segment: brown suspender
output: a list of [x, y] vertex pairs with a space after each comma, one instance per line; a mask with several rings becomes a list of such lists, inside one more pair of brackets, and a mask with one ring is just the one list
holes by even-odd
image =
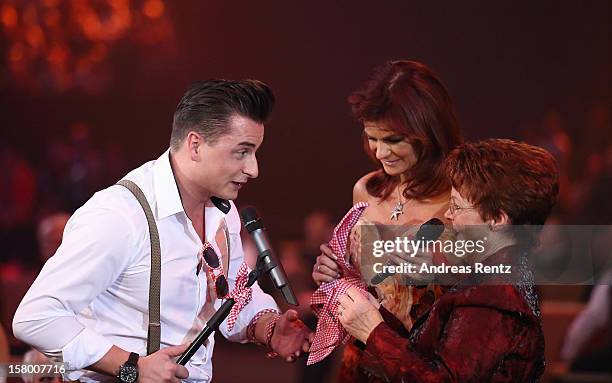
[[137, 184], [129, 180], [123, 179], [116, 184], [126, 187], [137, 199], [144, 211], [148, 223], [151, 247], [151, 264], [149, 294], [149, 320], [147, 340], [147, 355], [154, 353], [160, 349], [161, 328], [160, 317], [161, 258], [159, 235], [153, 214], [149, 204], [144, 194]]

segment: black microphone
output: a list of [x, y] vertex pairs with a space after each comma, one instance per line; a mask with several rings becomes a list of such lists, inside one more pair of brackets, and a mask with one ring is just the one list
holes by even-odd
[[220, 325], [230, 313], [232, 307], [235, 303], [234, 298], [229, 298], [228, 300], [224, 301], [218, 311], [214, 313], [212, 317], [208, 321], [200, 333], [192, 342], [181, 356], [177, 360], [177, 364], [185, 365], [197, 351], [211, 334], [218, 329]]
[[258, 265], [261, 264], [264, 273], [268, 273], [276, 288], [280, 290], [286, 302], [297, 307], [298, 303], [292, 290], [281, 263], [277, 259], [271, 248], [266, 232], [265, 228], [258, 215], [257, 211], [252, 207], [247, 207], [241, 211], [241, 218], [246, 229], [251, 235], [254, 240], [258, 253]]
[[[444, 225], [442, 221], [437, 218], [433, 218], [421, 225], [414, 237], [415, 240], [419, 240], [430, 241], [438, 239], [444, 230]], [[392, 273], [381, 273], [375, 275], [371, 280], [371, 284], [376, 285], [384, 281], [388, 277], [392, 275]]]

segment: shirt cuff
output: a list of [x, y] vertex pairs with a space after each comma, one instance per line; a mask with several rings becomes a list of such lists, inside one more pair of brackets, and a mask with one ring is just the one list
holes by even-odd
[[195, 365], [189, 362], [185, 366], [189, 373], [189, 377], [186, 379], [182, 379], [181, 382], [186, 383], [197, 383], [195, 382], [202, 383], [209, 382], [211, 378], [205, 369], [200, 365]]
[[85, 368], [97, 362], [110, 350], [113, 345], [108, 339], [85, 327], [80, 333], [61, 349], [63, 362], [66, 364], [66, 370], [71, 371]]

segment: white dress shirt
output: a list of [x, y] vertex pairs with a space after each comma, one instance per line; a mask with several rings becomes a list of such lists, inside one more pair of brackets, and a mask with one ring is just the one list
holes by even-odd
[[[100, 360], [113, 345], [145, 356], [148, 324], [148, 301], [150, 270], [150, 244], [148, 226], [144, 212], [134, 196], [123, 186], [114, 185], [97, 193], [73, 214], [65, 229], [62, 243], [54, 256], [49, 259], [17, 309], [13, 322], [14, 335], [54, 359], [68, 364], [68, 378], [88, 382], [115, 381], [110, 377], [82, 369]], [[159, 231], [161, 252], [161, 347], [184, 344], [194, 339], [210, 316], [210, 310], [204, 310], [208, 292], [206, 271], [196, 275], [198, 253], [203, 244], [183, 208], [170, 163], [169, 150], [157, 158], [130, 172], [125, 178], [134, 181], [143, 191], [151, 207]], [[212, 204], [205, 207], [205, 236], [218, 254], [222, 254], [215, 238], [224, 220], [230, 236], [229, 284], [231, 290], [244, 256], [240, 235], [241, 223], [234, 203], [226, 216]], [[246, 343], [246, 328], [253, 317], [263, 309], [279, 309], [272, 298], [254, 284], [252, 300], [241, 312], [233, 329], [230, 333], [225, 322], [218, 328], [227, 339]], [[214, 333], [186, 365], [190, 374], [188, 381], [208, 382], [212, 376], [211, 360], [214, 344]], [[215, 298], [213, 307], [218, 308], [223, 301]]]

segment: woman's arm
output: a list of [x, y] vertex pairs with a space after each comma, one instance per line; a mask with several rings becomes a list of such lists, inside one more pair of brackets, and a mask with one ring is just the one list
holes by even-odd
[[[350, 288], [339, 300], [338, 317], [342, 325], [351, 335], [365, 343], [366, 347], [359, 366], [366, 374], [375, 376], [385, 381], [440, 382], [490, 381], [495, 371], [503, 369], [515, 381], [526, 381], [538, 359], [538, 343], [541, 339], [538, 332], [530, 331], [534, 328], [518, 317], [490, 306], [454, 306], [450, 302], [445, 306], [439, 306], [432, 310], [423, 327], [417, 344], [413, 344], [409, 339], [401, 336], [384, 322], [374, 304], [372, 297], [366, 297], [355, 288]], [[515, 357], [507, 360], [504, 358], [515, 350]]]
[[[360, 366], [366, 374], [376, 376], [384, 380], [419, 382], [423, 383], [444, 382], [489, 381], [493, 373], [503, 365], [505, 356], [522, 341], [524, 347], [530, 347], [530, 343], [537, 341], [533, 337], [527, 338], [524, 324], [511, 316], [491, 308], [481, 307], [460, 307], [454, 309], [445, 323], [440, 323], [440, 318], [428, 318], [428, 327], [423, 331], [418, 347], [412, 344], [408, 339], [401, 337], [385, 323], [379, 324], [371, 333], [366, 342], [366, 347]], [[534, 364], [535, 360], [522, 360], [518, 358], [504, 366], [512, 381], [525, 381], [531, 372], [529, 366]]]

